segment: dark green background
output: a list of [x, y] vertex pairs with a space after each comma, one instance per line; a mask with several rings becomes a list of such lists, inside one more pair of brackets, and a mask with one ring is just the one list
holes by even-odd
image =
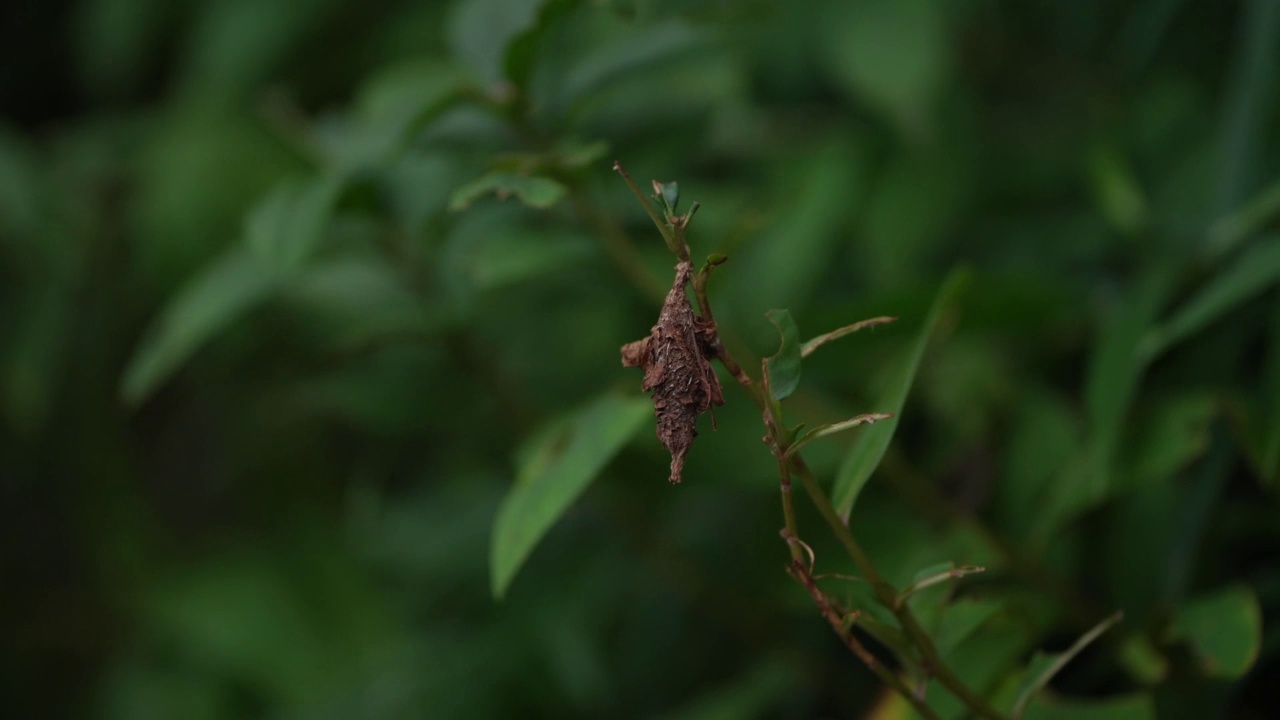
[[[1280, 669], [1280, 292], [1280, 3], [1275, 0], [743, 0], [480, 0], [445, 2], [306, 0], [17, 0], [0, 16], [0, 664], [0, 713], [19, 718], [861, 717], [883, 700], [873, 677], [839, 644], [785, 566], [776, 477], [754, 406], [728, 380], [717, 433], [704, 426], [679, 487], [667, 486], [667, 458], [646, 424], [538, 545], [500, 603], [492, 599], [488, 567], [494, 515], [526, 458], [516, 450], [557, 417], [611, 391], [639, 395], [640, 373], [619, 367], [618, 346], [648, 332], [673, 264], [656, 232], [609, 166], [620, 158], [638, 179], [679, 180], [685, 200], [703, 203], [690, 235], [695, 257], [727, 253], [711, 284], [718, 318], [750, 371], [777, 343], [764, 311], [788, 307], [805, 338], [872, 315], [899, 315], [899, 324], [841, 340], [809, 359], [787, 415], [814, 425], [874, 410], [947, 272], [967, 265], [971, 281], [930, 345], [886, 458], [853, 511], [852, 528], [894, 583], [939, 560], [988, 565], [959, 594], [1001, 610], [955, 662], [1013, 683], [1036, 647], [1056, 650], [1116, 608], [1127, 619], [1056, 678], [1037, 717], [1274, 718]], [[852, 572], [803, 501], [799, 521], [825, 572]], [[839, 471], [851, 434], [813, 444], [808, 460], [827, 484]], [[491, 186], [525, 193], [504, 201], [465, 186], [497, 170]], [[1071, 711], [1067, 698], [1124, 705]]]

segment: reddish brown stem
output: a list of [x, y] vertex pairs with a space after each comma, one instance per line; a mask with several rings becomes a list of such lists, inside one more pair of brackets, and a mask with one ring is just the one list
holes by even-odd
[[798, 560], [793, 560], [790, 569], [790, 574], [803, 584], [821, 613], [848, 648], [883, 682], [892, 688], [908, 701], [921, 717], [931, 720], [938, 720], [937, 714], [890, 669], [882, 663], [861, 642], [850, 627], [843, 620], [844, 613], [840, 612], [833, 601], [819, 588], [813, 577], [803, 563]]

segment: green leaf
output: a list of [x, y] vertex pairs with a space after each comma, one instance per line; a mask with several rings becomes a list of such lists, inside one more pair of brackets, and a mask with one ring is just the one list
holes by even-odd
[[1133, 694], [1101, 700], [1065, 699], [1039, 700], [1031, 705], [1024, 716], [1025, 720], [1157, 720], [1156, 707], [1152, 698], [1145, 694]]
[[1271, 321], [1271, 333], [1261, 386], [1251, 414], [1250, 423], [1254, 431], [1252, 435], [1252, 452], [1260, 477], [1280, 494], [1280, 308], [1276, 308]]
[[553, 206], [566, 196], [568, 190], [564, 185], [547, 177], [535, 176], [527, 176], [505, 172], [492, 172], [459, 188], [452, 194], [449, 207], [455, 212], [464, 210], [481, 197], [493, 192], [501, 201], [514, 194], [525, 205], [538, 209], [546, 209]]
[[278, 286], [279, 275], [259, 255], [236, 249], [202, 271], [169, 303], [147, 333], [125, 369], [121, 387], [122, 397], [129, 404], [136, 405], [145, 399], [203, 344], [270, 297]]
[[561, 232], [540, 232], [523, 230], [517, 233], [497, 232], [478, 245], [467, 259], [468, 275], [476, 289], [487, 290], [524, 281], [559, 270], [571, 271], [596, 252], [597, 247], [589, 237]]
[[479, 93], [469, 78], [454, 64], [431, 60], [397, 64], [380, 71], [361, 87], [352, 112], [344, 116], [326, 119], [316, 124], [308, 138], [318, 146], [328, 163], [345, 174], [358, 176], [386, 164], [405, 161], [406, 147], [446, 110]]
[[252, 555], [215, 557], [193, 565], [146, 593], [141, 609], [151, 632], [185, 652], [203, 659], [211, 668], [241, 677], [284, 701], [298, 702], [326, 685], [328, 636], [315, 625], [316, 597], [288, 573], [279, 571], [279, 560], [262, 551]]
[[665, 209], [668, 216], [675, 216], [679, 201], [679, 189], [678, 182], [674, 181], [665, 183], [659, 182], [655, 180], [653, 184], [659, 200], [663, 203]]
[[933, 335], [942, 316], [954, 306], [968, 281], [969, 273], [958, 269], [950, 274], [939, 291], [905, 359], [899, 366], [897, 374], [886, 390], [878, 409], [895, 414], [893, 418], [877, 424], [860, 434], [855, 444], [846, 457], [838, 473], [832, 493], [835, 506], [841, 517], [847, 519], [860, 492], [878, 465], [896, 429], [901, 412], [930, 339]]
[[65, 372], [79, 360], [66, 352], [81, 327], [77, 283], [61, 280], [52, 280], [30, 288], [21, 298], [22, 312], [13, 314], [4, 325], [4, 342], [0, 344], [0, 422], [7, 422], [6, 431], [18, 443], [33, 442], [57, 416], [58, 399], [66, 381]]
[[781, 658], [774, 657], [762, 660], [751, 669], [719, 686], [701, 690], [693, 700], [659, 716], [657, 720], [726, 720], [772, 714], [791, 703], [802, 682], [802, 673], [798, 668]]
[[297, 156], [262, 127], [262, 120], [231, 113], [210, 111], [207, 105], [198, 104], [179, 113], [163, 113], [144, 135], [147, 141], [128, 157], [136, 171], [131, 208], [131, 262], [146, 279], [169, 294], [226, 248], [228, 236], [243, 236], [247, 208], [254, 208], [287, 178], [302, 170]]
[[137, 90], [158, 49], [165, 42], [171, 7], [162, 0], [91, 0], [77, 6], [74, 40], [69, 44], [76, 49], [78, 76], [94, 98], [122, 98]]
[[580, 169], [590, 166], [603, 158], [608, 154], [610, 147], [608, 142], [601, 140], [586, 142], [570, 139], [560, 143], [554, 151], [555, 161], [561, 166], [568, 169]]
[[382, 259], [346, 257], [313, 264], [291, 278], [284, 291], [285, 300], [319, 325], [325, 342], [348, 348], [376, 340], [380, 337], [405, 336], [420, 337], [446, 327], [450, 318], [442, 304], [428, 304], [407, 288], [390, 263]]
[[1001, 480], [995, 486], [998, 515], [1003, 531], [1013, 538], [1027, 538], [1033, 533], [1042, 507], [1066, 468], [1071, 467], [1074, 459], [1082, 454], [1082, 441], [1079, 423], [1072, 406], [1065, 397], [1028, 388], [1024, 390], [1011, 424]]
[[634, 77], [648, 71], [669, 81], [671, 72], [663, 74], [660, 70], [676, 68], [681, 60], [687, 61], [712, 49], [714, 44], [708, 34], [687, 23], [674, 20], [638, 25], [634, 23], [613, 23], [614, 41], [608, 41], [605, 28], [594, 28], [602, 31], [591, 49], [583, 53], [566, 71], [560, 79], [555, 97], [548, 97], [546, 111], [551, 115], [570, 114], [572, 108], [589, 104], [612, 89], [622, 86]]
[[[1030, 642], [1025, 620], [1001, 609], [996, 604], [997, 609], [974, 626], [964, 639], [950, 650], [947, 661], [960, 680], [972, 688], [992, 689], [990, 701], [1000, 700], [1001, 707], [1010, 704], [1015, 686], [1006, 682], [1001, 688], [1001, 681], [1007, 679], [1027, 653]], [[965, 716], [965, 707], [959, 700], [944, 692], [931, 692], [929, 702], [941, 718], [959, 718]], [[980, 619], [991, 608], [969, 608], [973, 611], [973, 619]], [[946, 631], [948, 611], [939, 627], [939, 633]]]
[[312, 255], [324, 238], [334, 206], [343, 185], [337, 176], [329, 176], [321, 179], [281, 185], [256, 206], [250, 214], [246, 223], [244, 241], [250, 249], [273, 267], [286, 271], [298, 268]]
[[1254, 591], [1248, 586], [1238, 585], [1190, 601], [1178, 612], [1169, 630], [1169, 639], [1188, 642], [1203, 671], [1209, 676], [1233, 679], [1240, 677], [1252, 667], [1258, 658], [1262, 637], [1262, 616], [1259, 601]]
[[805, 303], [830, 267], [842, 244], [848, 218], [857, 209], [866, 191], [872, 155], [869, 143], [858, 137], [835, 135], [815, 142], [813, 148], [799, 157], [792, 157], [777, 169], [769, 191], [772, 201], [771, 220], [756, 239], [734, 254], [735, 270], [725, 278], [734, 292], [733, 307], [744, 312], [762, 312], [778, 306], [799, 307]]
[[375, 583], [343, 542], [350, 540], [327, 525], [295, 518], [281, 519], [271, 539], [262, 538], [244, 551], [229, 549], [202, 552], [198, 562], [185, 563], [139, 587], [137, 613], [150, 637], [161, 637], [176, 657], [201, 658], [209, 670], [224, 677], [239, 677], [279, 707], [300, 707], [333, 690], [334, 677], [358, 677], [377, 651], [403, 635]]
[[1118, 654], [1118, 659], [1133, 679], [1142, 684], [1150, 686], [1161, 682], [1167, 677], [1169, 662], [1153, 644], [1146, 634], [1132, 634], [1123, 641]]
[[532, 24], [524, 30], [510, 39], [505, 48], [503, 56], [503, 67], [507, 79], [518, 88], [526, 88], [537, 64], [538, 54], [544, 42], [559, 19], [568, 14], [577, 4], [576, 0], [543, 0], [540, 8]]
[[[284, 59], [297, 52], [308, 36], [317, 31], [319, 22], [328, 12], [324, 7], [329, 0], [305, 0], [286, 4], [233, 1], [190, 6], [190, 19], [186, 21], [181, 59], [172, 69], [174, 77], [170, 81], [174, 95], [207, 108], [236, 104], [264, 85], [279, 70]], [[171, 21], [162, 22], [165, 29], [172, 28]], [[173, 30], [161, 42], [171, 40]]]
[[1136, 284], [1127, 297], [1108, 313], [1095, 349], [1090, 359], [1084, 391], [1091, 433], [1087, 454], [1072, 471], [1059, 477], [1051, 496], [1042, 506], [1037, 523], [1042, 532], [1050, 532], [1076, 513], [1104, 499], [1112, 490], [1113, 465], [1131, 403], [1147, 366], [1147, 358], [1140, 352], [1139, 339], [1153, 324], [1171, 289], [1173, 276], [1166, 267], [1153, 267]]
[[1236, 307], [1280, 282], [1280, 236], [1273, 235], [1260, 240], [1229, 267], [1219, 273], [1195, 296], [1176, 311], [1170, 319], [1148, 332], [1142, 341], [1141, 357], [1149, 362], [1175, 345], [1207, 327]]
[[[282, 393], [293, 406], [303, 409], [306, 416], [332, 418], [364, 434], [413, 438], [439, 431], [442, 422], [458, 422], [452, 414], [447, 421], [435, 413], [423, 411], [434, 403], [451, 408], [462, 399], [467, 391], [452, 387], [441, 387], [438, 379], [448, 372], [438, 357], [439, 343], [388, 342], [360, 347], [361, 352], [349, 352], [340, 363], [328, 363], [332, 368], [314, 375], [308, 374], [287, 383]], [[340, 330], [335, 335], [340, 339], [346, 339]]]
[[516, 482], [500, 508], [494, 526], [490, 562], [492, 587], [495, 597], [502, 597], [519, 569], [538, 542], [620, 449], [652, 417], [652, 405], [647, 398], [621, 398], [610, 393], [547, 427], [522, 454]]
[[1239, 32], [1231, 50], [1232, 56], [1219, 111], [1223, 119], [1220, 141], [1215, 149], [1219, 158], [1214, 187], [1219, 212], [1230, 210], [1243, 202], [1256, 186], [1270, 166], [1265, 160], [1273, 118], [1270, 98], [1277, 79], [1276, 69], [1280, 59], [1280, 7], [1273, 3], [1250, 3], [1243, 6], [1239, 18]]
[[825, 53], [830, 71], [847, 86], [855, 98], [881, 111], [907, 131], [916, 131], [926, 126], [935, 98], [946, 83], [951, 62], [946, 22], [940, 4], [934, 0], [862, 0], [858, 2], [832, 4], [832, 13], [822, 24]]
[[1132, 475], [1127, 486], [1143, 486], [1166, 479], [1204, 454], [1209, 445], [1211, 423], [1218, 414], [1219, 401], [1211, 392], [1185, 394], [1162, 404], [1142, 425], [1139, 436], [1133, 444], [1135, 448]]
[[946, 581], [964, 575], [966, 571], [979, 572], [983, 568], [965, 569], [958, 570], [953, 562], [948, 561], [929, 566], [915, 573], [911, 582], [900, 591], [895, 602], [898, 606], [909, 605], [922, 627], [931, 635], [935, 633], [952, 592], [953, 587], [947, 585]]
[[[817, 439], [864, 425], [870, 425], [880, 421], [890, 419], [891, 415], [880, 413], [859, 415], [842, 421], [819, 426], [797, 438], [787, 449], [786, 454], [790, 456], [801, 450], [804, 446]], [[801, 426], [797, 426], [793, 431], [799, 432]]]
[[1219, 219], [1209, 228], [1208, 241], [1210, 251], [1215, 254], [1224, 253], [1234, 248], [1276, 219], [1280, 214], [1280, 182], [1274, 182], [1258, 194], [1242, 207]]
[[463, 73], [453, 64], [430, 60], [393, 65], [372, 76], [361, 88], [355, 104], [356, 117], [364, 125], [388, 133], [392, 146], [408, 140], [414, 130], [465, 95], [473, 87]]
[[1084, 649], [1111, 627], [1122, 619], [1124, 614], [1117, 612], [1096, 625], [1079, 638], [1069, 649], [1062, 653], [1048, 654], [1039, 652], [1033, 657], [1020, 686], [1019, 692], [1010, 714], [1013, 720], [1019, 720], [1033, 696], [1049, 684], [1047, 683]]
[[984, 572], [985, 568], [979, 566], [969, 565], [957, 567], [954, 562], [948, 561], [924, 569], [917, 573], [912, 582], [902, 589], [899, 593], [898, 600], [899, 604], [908, 600], [918, 593], [928, 588], [961, 578], [967, 575]]
[[864, 631], [879, 642], [894, 651], [903, 662], [912, 663], [916, 662], [917, 656], [915, 649], [890, 608], [880, 603], [876, 598], [874, 588], [860, 578], [850, 578], [837, 595], [846, 609], [856, 609], [860, 614], [854, 623], [856, 627]]
[[895, 322], [897, 318], [884, 316], [865, 320], [842, 327], [806, 341], [801, 348], [801, 357], [807, 357], [822, 346], [837, 339], [861, 330]]
[[1144, 193], [1136, 178], [1131, 164], [1120, 151], [1109, 147], [1098, 147], [1091, 154], [1089, 165], [1089, 179], [1096, 203], [1102, 215], [1118, 231], [1128, 235], [1136, 235], [1149, 225], [1150, 214]]
[[781, 339], [779, 350], [775, 355], [766, 359], [764, 365], [765, 381], [773, 401], [779, 401], [790, 396], [795, 390], [799, 383], [801, 371], [801, 359], [799, 341], [799, 331], [788, 310], [771, 310], [766, 313], [766, 317], [778, 329]]
[[1148, 360], [1154, 354], [1140, 352], [1138, 341], [1152, 325], [1171, 288], [1172, 274], [1157, 268], [1140, 280], [1125, 300], [1109, 311], [1094, 353], [1090, 360], [1085, 389], [1085, 397], [1096, 442], [1106, 449], [1102, 454], [1108, 458], [1117, 441], [1123, 419]]
[[544, 0], [469, 0], [454, 4], [447, 25], [447, 38], [452, 55], [466, 62], [481, 84], [489, 87], [504, 80], [504, 62], [510, 52], [510, 44], [536, 25]]
[[890, 154], [872, 177], [863, 209], [856, 212], [859, 241], [850, 245], [850, 261], [860, 268], [859, 274], [871, 290], [884, 291], [916, 282], [920, 268], [934, 265], [942, 257], [947, 257], [954, 229], [962, 220], [972, 187], [966, 170], [957, 156], [949, 159], [950, 152], [939, 155], [924, 152], [920, 150]]
[[[14, 253], [27, 249], [41, 253], [41, 261], [50, 261], [60, 255], [61, 245], [44, 238], [45, 242], [29, 242], [40, 233], [44, 200], [48, 195], [41, 159], [33, 148], [33, 139], [20, 133], [7, 122], [0, 126], [0, 250]], [[0, 256], [0, 260], [10, 262], [9, 256]]]
[[940, 655], [946, 659], [965, 641], [1002, 610], [1003, 604], [998, 601], [969, 597], [965, 597], [952, 602], [947, 608], [938, 625], [935, 635], [935, 645]]

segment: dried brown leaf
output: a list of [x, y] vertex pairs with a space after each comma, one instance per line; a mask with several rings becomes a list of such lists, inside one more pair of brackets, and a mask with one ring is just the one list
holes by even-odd
[[694, 270], [688, 260], [677, 264], [674, 283], [663, 304], [658, 320], [647, 337], [621, 346], [623, 366], [643, 368], [643, 389], [652, 393], [657, 421], [657, 435], [672, 456], [670, 482], [679, 484], [686, 454], [697, 434], [696, 421], [701, 414], [724, 402], [721, 385], [709, 361], [717, 340], [717, 333], [714, 321], [695, 315], [687, 297], [686, 289]]

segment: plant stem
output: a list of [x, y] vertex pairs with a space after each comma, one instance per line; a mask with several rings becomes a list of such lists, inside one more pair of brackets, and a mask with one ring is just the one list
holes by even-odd
[[1072, 624], [1083, 630], [1090, 628], [1097, 618], [1106, 614], [1105, 609], [1083, 594], [1074, 586], [1055, 577], [1025, 548], [994, 531], [979, 517], [954, 506], [933, 484], [925, 481], [904, 461], [889, 452], [883, 462], [884, 476], [904, 499], [925, 516], [939, 520], [959, 518], [971, 530], [985, 541], [1002, 559], [1008, 571], [1057, 601]]
[[[872, 587], [880, 603], [891, 610], [918, 651], [927, 667], [943, 686], [964, 703], [974, 713], [989, 720], [1005, 720], [1003, 716], [961, 681], [940, 657], [932, 641], [921, 626], [908, 605], [897, 603], [898, 591], [884, 579], [869, 556], [853, 536], [847, 525], [842, 521], [800, 454], [793, 453], [785, 459], [790, 471], [780, 467], [780, 473], [786, 480], [784, 514], [790, 513], [788, 531], [794, 532], [794, 512], [789, 501], [790, 477], [798, 477], [821, 515], [831, 528], [863, 576]], [[725, 366], [739, 381], [762, 411], [771, 449], [777, 446], [777, 420], [773, 418], [771, 406], [760, 387], [754, 384], [722, 344], [718, 348], [718, 357]], [[786, 447], [780, 447], [781, 452], [785, 455]], [[798, 550], [793, 547], [793, 557]]]
[[939, 716], [890, 669], [882, 663], [861, 643], [853, 632], [851, 625], [844, 622], [840, 613], [836, 611], [834, 604], [827, 595], [823, 593], [808, 570], [801, 561], [794, 559], [789, 572], [802, 583], [813, 599], [823, 617], [827, 620], [837, 634], [857, 657], [884, 683], [899, 693], [925, 720], [938, 720]]
[[613, 168], [623, 179], [645, 210], [662, 235], [669, 250], [681, 260], [689, 260], [688, 251], [682, 240], [678, 242], [674, 229], [668, 222], [664, 221], [654, 206], [635, 183], [620, 162], [615, 161]]
[[892, 585], [883, 579], [875, 565], [841, 519], [799, 454], [791, 457], [794, 474], [799, 477], [811, 499], [872, 588], [881, 604], [890, 609], [921, 655], [923, 661], [939, 682], [976, 714], [989, 720], [1004, 720], [1004, 716], [992, 707], [959, 679], [939, 655], [931, 639], [921, 626], [908, 605], [896, 603], [898, 593]]
[[775, 450], [775, 457], [779, 458], [778, 462], [782, 507], [785, 528], [783, 537], [787, 539], [793, 562], [799, 562], [801, 556], [799, 544], [800, 543], [792, 498], [792, 488], [789, 468], [785, 460]]

